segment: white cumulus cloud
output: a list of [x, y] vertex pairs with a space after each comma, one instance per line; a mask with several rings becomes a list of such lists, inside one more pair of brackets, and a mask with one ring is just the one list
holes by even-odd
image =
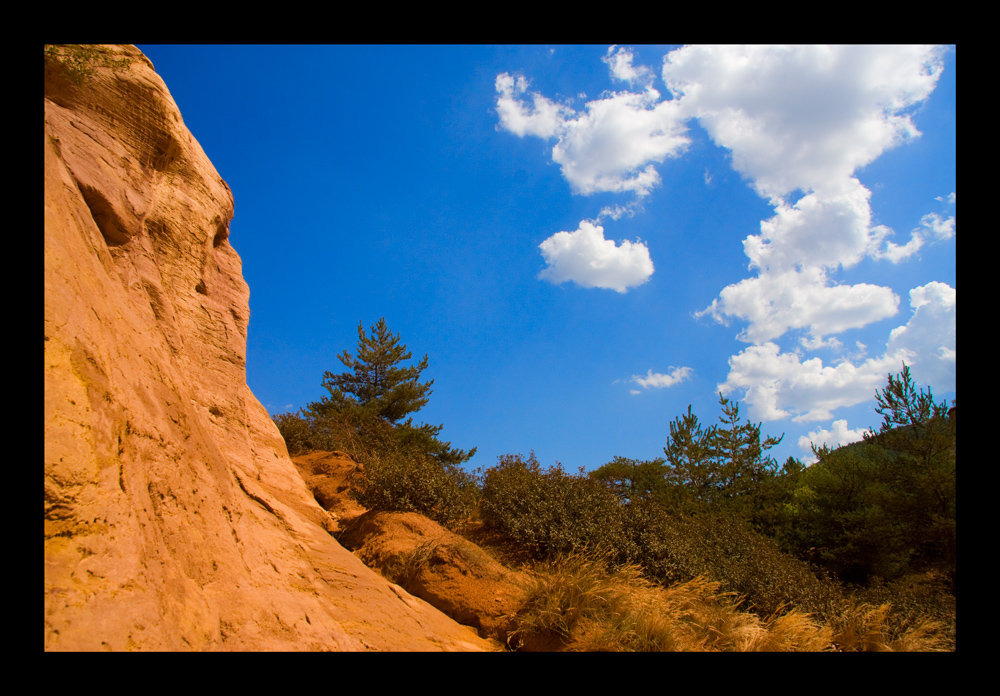
[[837, 408], [852, 406], [872, 399], [876, 391], [884, 387], [887, 375], [900, 373], [904, 361], [911, 367], [918, 385], [928, 385], [939, 393], [954, 391], [956, 387], [956, 290], [945, 283], [931, 282], [910, 291], [910, 302], [913, 313], [907, 323], [891, 330], [882, 356], [861, 361], [864, 346], [859, 345], [860, 352], [855, 362], [844, 360], [835, 365], [826, 365], [818, 358], [803, 360], [797, 353], [783, 353], [773, 341], [749, 347], [729, 360], [730, 370], [726, 382], [718, 386], [723, 393], [740, 392], [757, 420], [775, 420], [792, 416], [795, 421], [831, 420]]
[[[760, 234], [746, 237], [743, 248], [757, 276], [727, 286], [704, 312], [724, 323], [733, 316], [750, 322], [739, 338], [757, 343], [776, 339], [789, 329], [808, 328], [813, 338], [802, 345], [822, 346], [821, 337], [890, 317], [897, 312], [898, 298], [890, 289], [869, 284], [841, 286], [829, 279], [829, 272], [853, 266], [867, 256], [898, 262], [916, 252], [925, 239], [919, 234], [903, 247], [884, 240], [893, 233], [888, 227], [871, 225], [870, 193], [853, 174], [885, 151], [921, 135], [906, 110], [925, 99], [934, 89], [943, 67], [939, 48], [922, 46], [854, 46], [700, 46], [677, 49], [664, 58], [663, 79], [675, 94], [681, 116], [698, 118], [715, 143], [731, 150], [733, 166], [775, 207], [775, 216], [761, 222]], [[947, 224], [928, 218], [924, 226], [941, 236], [947, 233]], [[794, 203], [789, 196], [802, 192]]]
[[907, 361], [913, 367], [914, 378], [923, 384], [928, 384], [940, 392], [954, 391], [956, 387], [956, 290], [945, 283], [933, 281], [910, 291], [910, 302], [913, 314], [907, 324], [893, 329], [887, 344], [887, 352], [905, 351], [912, 359]]
[[845, 361], [833, 366], [824, 365], [820, 357], [804, 360], [796, 353], [782, 353], [777, 343], [769, 342], [762, 345], [752, 346], [729, 359], [730, 370], [726, 382], [718, 386], [721, 393], [743, 392], [743, 397], [738, 400], [749, 404], [754, 420], [768, 421], [791, 417], [797, 422], [831, 420], [835, 409], [855, 405], [872, 399], [877, 389], [885, 385], [886, 374], [899, 372], [903, 360], [910, 364], [912, 357], [904, 351], [867, 360], [857, 365]]
[[798, 189], [819, 191], [840, 186], [857, 168], [866, 165], [888, 149], [920, 135], [905, 109], [923, 100], [932, 92], [944, 66], [939, 48], [928, 46], [741, 46], [685, 46], [666, 55], [662, 72], [664, 82], [679, 98], [684, 115], [698, 118], [716, 143], [732, 150], [734, 168], [746, 177], [764, 197], [781, 197]]
[[575, 193], [587, 195], [599, 192], [632, 192], [637, 196], [646, 196], [661, 180], [653, 164], [679, 155], [690, 142], [673, 101], [660, 101], [660, 93], [651, 87], [639, 92], [613, 92], [587, 103], [583, 112], [577, 112], [567, 106], [557, 104], [538, 93], [530, 94], [531, 106], [524, 99], [529, 85], [524, 77], [503, 73], [496, 78], [497, 108], [501, 127], [519, 136], [534, 135], [545, 138], [557, 137], [552, 153], [553, 161], [559, 164], [563, 175]]
[[761, 234], [748, 236], [744, 242], [744, 251], [750, 259], [750, 267], [768, 271], [780, 271], [799, 265], [832, 268], [851, 267], [873, 251], [887, 232], [886, 227], [871, 227], [870, 192], [856, 178], [851, 177], [835, 192], [828, 191], [825, 195], [810, 193], [791, 206], [779, 202], [773, 218], [760, 222]]
[[955, 217], [951, 216], [946, 219], [935, 213], [930, 213], [921, 217], [920, 226], [912, 231], [910, 241], [904, 245], [899, 245], [887, 240], [884, 249], [877, 251], [873, 256], [887, 259], [894, 263], [898, 263], [912, 256], [930, 240], [930, 242], [945, 240], [952, 238], [955, 234]]
[[850, 430], [845, 419], [833, 421], [830, 431], [822, 428], [816, 431], [811, 431], [806, 435], [799, 437], [798, 444], [806, 454], [804, 460], [808, 463], [814, 463], [817, 459], [812, 453], [812, 444], [819, 448], [825, 445], [832, 449], [862, 440], [865, 430]]
[[651, 83], [654, 72], [645, 66], [633, 66], [634, 57], [631, 49], [622, 47], [610, 46], [602, 60], [609, 65], [612, 76], [616, 79], [630, 83], [641, 82], [647, 85]]
[[584, 220], [576, 231], [571, 232], [561, 231], [546, 239], [538, 246], [548, 266], [539, 273], [539, 278], [558, 284], [568, 281], [572, 281], [583, 287], [607, 288], [622, 293], [647, 281], [654, 271], [647, 246], [640, 242], [623, 241], [617, 246], [613, 240], [605, 239], [603, 227]]
[[921, 226], [936, 238], [941, 240], [950, 239], [955, 233], [955, 220], [954, 216], [944, 219], [935, 213], [929, 213], [921, 218]]
[[[691, 367], [681, 367], [677, 368], [671, 367], [671, 372], [668, 374], [654, 373], [649, 369], [646, 377], [635, 375], [630, 379], [644, 388], [662, 388], [672, 386], [686, 379], [689, 379], [693, 371]], [[630, 392], [634, 394], [639, 393], [638, 389]]]
[[807, 329], [814, 339], [813, 345], [819, 346], [816, 340], [893, 316], [898, 312], [899, 298], [890, 288], [870, 284], [840, 285], [831, 284], [826, 271], [818, 266], [811, 266], [798, 270], [788, 270], [778, 273], [764, 273], [724, 288], [711, 305], [695, 316], [709, 315], [724, 324], [728, 316], [734, 316], [749, 322], [747, 327], [736, 337], [740, 340], [758, 344], [778, 338], [791, 329]]
[[532, 106], [528, 107], [520, 97], [527, 90], [528, 82], [523, 76], [514, 76], [504, 73], [497, 76], [495, 83], [496, 90], [500, 95], [497, 99], [497, 110], [502, 127], [518, 136], [533, 135], [547, 139], [557, 134], [562, 126], [564, 116], [573, 112], [569, 108], [555, 103], [536, 93], [532, 94]]

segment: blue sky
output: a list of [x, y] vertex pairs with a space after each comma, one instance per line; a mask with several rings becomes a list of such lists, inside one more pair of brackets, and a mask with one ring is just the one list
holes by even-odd
[[880, 422], [873, 395], [906, 360], [920, 386], [931, 386], [938, 400], [955, 398], [956, 185], [955, 47], [581, 46], [140, 46], [167, 84], [188, 126], [235, 195], [230, 241], [240, 254], [251, 293], [247, 364], [248, 386], [272, 414], [299, 409], [325, 395], [321, 375], [344, 370], [336, 354], [356, 348], [358, 321], [368, 327], [382, 316], [418, 359], [427, 353], [434, 394], [416, 420], [445, 426], [441, 436], [461, 448], [479, 447], [469, 466], [492, 466], [500, 454], [535, 451], [542, 464], [592, 469], [620, 456], [644, 460], [662, 456], [671, 421], [691, 406], [704, 425], [718, 422], [720, 389], [767, 435], [785, 435], [771, 455], [812, 461], [808, 442], [844, 444]]

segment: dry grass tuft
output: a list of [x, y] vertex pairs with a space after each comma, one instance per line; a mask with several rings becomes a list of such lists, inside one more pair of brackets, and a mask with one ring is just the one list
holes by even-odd
[[774, 615], [765, 622], [764, 629], [755, 640], [744, 647], [744, 651], [765, 652], [810, 652], [831, 650], [834, 629], [819, 622], [809, 614], [793, 608], [786, 613]]
[[833, 630], [816, 622], [807, 614], [793, 610], [763, 621], [753, 614], [741, 610], [733, 593], [720, 592], [720, 584], [701, 577], [664, 588], [645, 579], [634, 564], [611, 569], [606, 559], [575, 552], [559, 560], [535, 567], [522, 607], [515, 616], [516, 626], [507, 643], [522, 650], [611, 651], [815, 651], [832, 649]]
[[437, 547], [440, 543], [440, 539], [431, 539], [419, 545], [399, 559], [386, 570], [386, 575], [395, 583], [406, 589], [412, 583], [429, 564]]
[[932, 652], [949, 650], [944, 623], [926, 617], [904, 627], [894, 629], [890, 624], [892, 605], [888, 603], [877, 605], [858, 603], [847, 606], [843, 612], [831, 621], [834, 627], [834, 641], [839, 651], [912, 652]]

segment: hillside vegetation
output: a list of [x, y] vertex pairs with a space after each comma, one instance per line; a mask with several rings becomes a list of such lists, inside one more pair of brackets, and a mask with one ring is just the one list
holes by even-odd
[[[347, 451], [362, 467], [351, 496], [370, 510], [418, 512], [483, 545], [504, 561], [532, 572], [508, 645], [525, 649], [622, 650], [955, 650], [955, 410], [915, 387], [907, 365], [876, 396], [884, 424], [850, 446], [814, 449], [818, 461], [809, 467], [790, 457], [781, 467], [766, 454], [781, 438], [761, 438], [760, 425], [742, 422], [738, 404], [720, 396], [721, 416], [717, 425], [703, 426], [691, 409], [671, 423], [663, 457], [642, 462], [619, 457], [594, 471], [569, 473], [559, 464], [546, 468], [531, 453], [502, 455], [494, 466], [468, 471], [460, 466], [472, 456], [436, 439], [442, 428], [400, 420], [431, 391], [416, 381], [427, 362], [386, 381], [397, 361], [410, 357], [403, 347], [377, 369], [340, 357], [359, 376], [347, 393], [348, 381], [327, 373], [324, 383], [333, 396], [298, 412], [274, 417], [292, 454], [312, 449]], [[400, 347], [381, 321], [369, 338], [358, 328], [368, 361], [379, 361], [379, 343]], [[396, 404], [395, 420], [378, 412], [385, 404]], [[402, 383], [411, 401], [391, 396]]]

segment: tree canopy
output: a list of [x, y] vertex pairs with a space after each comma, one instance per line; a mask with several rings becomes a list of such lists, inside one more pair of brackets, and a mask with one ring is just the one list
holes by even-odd
[[404, 450], [417, 451], [432, 456], [443, 464], [455, 466], [470, 459], [477, 449], [466, 451], [449, 447], [451, 442], [442, 442], [437, 438], [444, 425], [415, 424], [409, 415], [418, 411], [427, 404], [433, 381], [420, 382], [421, 373], [429, 366], [427, 354], [415, 365], [404, 366], [404, 362], [412, 359], [412, 354], [400, 340], [400, 336], [389, 330], [383, 317], [366, 332], [361, 321], [358, 327], [358, 344], [355, 356], [345, 349], [338, 358], [348, 370], [338, 374], [324, 372], [322, 385], [329, 391], [330, 395], [308, 405], [306, 416], [313, 421], [334, 418], [343, 419], [361, 433], [384, 435], [385, 429], [379, 423], [390, 425], [393, 442]]
[[779, 443], [783, 436], [778, 438], [768, 437], [761, 441], [761, 424], [741, 423], [738, 403], [733, 402], [719, 394], [719, 401], [722, 411], [719, 424], [703, 429], [689, 404], [687, 413], [670, 424], [670, 435], [664, 451], [666, 458], [665, 479], [672, 485], [686, 492], [687, 503], [697, 504], [728, 504], [756, 493], [762, 484], [777, 473], [777, 463], [770, 457], [765, 456], [765, 452]]
[[918, 392], [905, 362], [899, 376], [890, 374], [886, 388], [876, 392], [877, 408], [884, 420], [879, 432], [865, 432], [864, 440], [834, 449], [812, 447], [818, 461], [798, 475], [790, 499], [784, 504], [777, 533], [785, 549], [803, 555], [810, 550], [819, 555], [817, 559], [847, 581], [866, 583], [872, 575], [891, 580], [913, 571], [936, 570], [955, 582], [956, 461], [955, 456], [955, 418], [949, 415], [946, 402], [936, 404], [930, 390]]
[[408, 414], [418, 411], [427, 404], [433, 382], [419, 383], [420, 373], [428, 367], [428, 355], [424, 356], [418, 364], [404, 367], [399, 364], [412, 358], [412, 354], [400, 341], [400, 335], [390, 332], [383, 317], [371, 329], [371, 335], [365, 333], [363, 322], [359, 322], [357, 356], [353, 356], [346, 348], [337, 358], [350, 370], [336, 375], [328, 371], [324, 373], [322, 385], [331, 393], [329, 398], [324, 397], [319, 404], [309, 404], [312, 410], [322, 413], [347, 410], [361, 410], [394, 424]]

